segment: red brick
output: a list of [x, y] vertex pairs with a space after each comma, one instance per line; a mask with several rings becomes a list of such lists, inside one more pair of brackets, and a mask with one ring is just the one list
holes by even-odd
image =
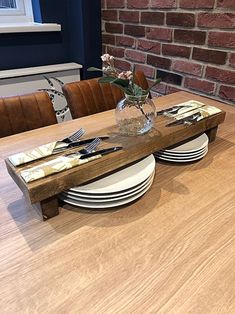
[[106, 4], [105, 0], [101, 0], [101, 8], [104, 9], [106, 8]]
[[180, 13], [170, 12], [166, 14], [166, 23], [167, 25], [178, 26], [191, 27], [195, 26], [195, 15], [191, 13]]
[[107, 9], [108, 8], [124, 8], [125, 6], [125, 0], [106, 0]]
[[163, 44], [162, 47], [162, 54], [164, 55], [175, 56], [189, 58], [191, 50], [191, 48], [186, 46], [182, 46], [170, 44]]
[[177, 1], [175, 0], [152, 0], [151, 3], [151, 8], [156, 8], [160, 9], [169, 8], [176, 8], [177, 6]]
[[160, 43], [148, 40], [138, 40], [138, 49], [145, 51], [152, 52], [150, 53], [160, 54], [160, 51], [161, 47]]
[[177, 42], [192, 44], [201, 45], [205, 43], [206, 36], [206, 32], [202, 31], [184, 30], [179, 29], [175, 29], [174, 34], [174, 40]]
[[135, 11], [120, 11], [119, 14], [119, 20], [123, 22], [136, 23], [140, 22], [139, 21], [139, 12]]
[[214, 7], [214, 1], [216, 0], [180, 0], [180, 8], [191, 9], [205, 9], [209, 8], [210, 9]]
[[201, 76], [202, 72], [202, 65], [193, 63], [192, 62], [177, 60], [175, 61], [174, 61], [172, 65], [172, 69], [179, 72], [186, 73], [197, 76]]
[[217, 7], [227, 9], [235, 9], [235, 1], [233, 0], [218, 0], [217, 3]]
[[135, 8], [137, 9], [141, 9], [148, 8], [148, 0], [127, 0], [127, 7], [131, 9]]
[[106, 21], [105, 26], [105, 28], [106, 32], [111, 33], [123, 33], [123, 24], [117, 23], [107, 23]]
[[125, 34], [130, 35], [136, 37], [144, 37], [145, 35], [145, 28], [144, 26], [132, 25], [125, 25], [125, 31], [124, 29]]
[[102, 36], [102, 40], [103, 44], [114, 45], [115, 45], [115, 36], [110, 34], [103, 34]]
[[105, 20], [113, 21], [117, 21], [117, 10], [103, 10], [102, 13], [102, 19]]
[[141, 71], [144, 72], [145, 76], [151, 78], [155, 77], [154, 76], [155, 70], [153, 67], [145, 65], [140, 64], [136, 64], [135, 66], [135, 70], [137, 71]]
[[146, 32], [146, 36], [148, 39], [152, 39], [166, 41], [171, 41], [172, 39], [172, 29], [164, 28], [147, 28]]
[[235, 53], [231, 53], [229, 61], [229, 64], [233, 67], [235, 67]]
[[221, 68], [209, 67], [209, 65], [206, 69], [205, 77], [211, 79], [216, 80], [214, 81], [219, 81], [223, 82], [227, 84], [235, 84], [235, 71], [231, 71], [222, 69]]
[[181, 89], [177, 88], [173, 86], [167, 85], [166, 92], [166, 94], [170, 94], [178, 92], [183, 90]]
[[210, 82], [205, 80], [201, 80], [196, 78], [191, 78], [187, 77], [185, 80], [184, 86], [187, 88], [203, 92], [207, 94], [213, 94], [213, 93], [215, 89], [215, 83]]
[[146, 55], [145, 53], [134, 50], [126, 50], [125, 55], [126, 58], [133, 61], [137, 62], [144, 63], [146, 59]]
[[221, 64], [225, 64], [227, 56], [227, 53], [223, 51], [214, 50], [197, 48], [198, 47], [194, 47], [193, 52], [192, 58], [196, 60], [202, 61], [210, 63]]
[[134, 48], [135, 46], [135, 42], [134, 38], [125, 36], [116, 36], [116, 45], [119, 46], [131, 47]]
[[127, 71], [131, 69], [131, 64], [130, 62], [118, 59], [115, 59], [114, 61], [115, 67], [123, 71]]
[[[166, 84], [161, 82], [160, 84], [155, 85], [151, 91], [154, 91], [163, 95], [167, 94], [166, 93], [166, 89], [167, 85]], [[149, 86], [152, 86], [153, 85], [153, 81], [147, 81], [149, 82]]]
[[198, 25], [199, 27], [216, 28], [234, 28], [235, 26], [235, 14], [231, 13], [199, 13], [198, 18]]
[[120, 48], [108, 46], [107, 49], [107, 53], [115, 57], [122, 58], [124, 57], [124, 53], [125, 49], [124, 48]]
[[220, 47], [231, 48], [235, 48], [235, 33], [227, 32], [209, 32], [208, 43], [209, 46]]
[[171, 64], [171, 60], [166, 58], [164, 58], [157, 56], [152, 55], [148, 55], [147, 58], [147, 64], [151, 65], [157, 68], [168, 69], [170, 69]]
[[219, 96], [224, 99], [232, 101], [235, 101], [235, 87], [227, 86], [222, 85], [220, 88], [219, 92]]
[[142, 12], [141, 15], [141, 22], [142, 24], [146, 24], [163, 25], [164, 23], [164, 13], [162, 12]]

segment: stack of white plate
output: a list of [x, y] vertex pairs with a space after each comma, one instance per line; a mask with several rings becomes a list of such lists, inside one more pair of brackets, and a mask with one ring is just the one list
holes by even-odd
[[72, 188], [64, 192], [59, 195], [60, 199], [69, 204], [81, 207], [102, 209], [119, 206], [134, 201], [145, 193], [150, 187], [153, 181], [155, 172], [155, 160], [153, 155], [151, 155], [132, 165], [96, 181], [88, 184]]
[[169, 149], [160, 150], [160, 151], [154, 153], [155, 157], [161, 160], [172, 162], [190, 162], [198, 160], [202, 158], [207, 154], [208, 150], [208, 146], [209, 140], [206, 134], [205, 133], [200, 136], [179, 146]]

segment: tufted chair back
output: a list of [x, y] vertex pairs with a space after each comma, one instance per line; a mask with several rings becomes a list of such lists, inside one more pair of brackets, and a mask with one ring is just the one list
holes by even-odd
[[[73, 119], [89, 115], [108, 110], [115, 108], [119, 100], [121, 100], [124, 96], [123, 92], [117, 87], [113, 85], [109, 84], [98, 84], [98, 77], [93, 79], [84, 80], [65, 84], [63, 87], [63, 91], [69, 106]], [[135, 77], [135, 82], [144, 89], [148, 89], [148, 83], [146, 78], [143, 72], [137, 70]]]
[[17, 96], [5, 97], [0, 97], [0, 137], [3, 137], [23, 132], [34, 129], [58, 123], [55, 114], [52, 103], [49, 96], [46, 92], [36, 92], [30, 94]]

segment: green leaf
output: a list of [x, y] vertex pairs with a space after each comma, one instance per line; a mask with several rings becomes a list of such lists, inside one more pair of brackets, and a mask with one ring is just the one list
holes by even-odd
[[161, 82], [161, 78], [159, 78], [155, 80], [152, 86], [148, 88], [145, 92], [146, 92], [147, 95], [153, 87]]
[[117, 78], [110, 76], [105, 76], [101, 77], [98, 81], [100, 83], [111, 83]]
[[143, 89], [139, 86], [137, 84], [133, 84], [132, 86], [133, 94], [136, 96], [141, 96], [143, 93]]
[[112, 82], [114, 83], [121, 86], [126, 87], [128, 87], [130, 82], [129, 81], [128, 79], [121, 79], [117, 78]]
[[129, 80], [126, 80], [113, 77], [109, 76], [105, 76], [99, 79], [99, 83], [109, 83], [114, 84], [118, 86], [124, 87], [124, 88], [129, 86]]
[[102, 69], [101, 69], [94, 67], [90, 67], [86, 70], [89, 71], [101, 71], [102, 73]]

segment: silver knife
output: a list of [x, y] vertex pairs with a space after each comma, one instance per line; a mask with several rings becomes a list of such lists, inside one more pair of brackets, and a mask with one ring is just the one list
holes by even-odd
[[166, 125], [166, 127], [176, 126], [186, 123], [191, 123], [191, 124], [197, 121], [197, 118], [201, 116], [200, 112], [193, 114], [184, 118], [171, 122]]
[[[53, 152], [54, 153], [58, 153], [63, 151], [69, 148], [77, 147], [80, 146], [91, 143], [95, 138], [90, 138], [88, 139], [80, 140], [73, 142], [70, 143], [65, 146], [59, 147], [54, 149]], [[100, 136], [98, 137], [102, 140], [105, 140], [109, 138], [109, 136]]]
[[123, 149], [123, 147], [119, 146], [115, 146], [117, 147], [113, 147], [100, 150], [96, 151], [86, 154], [81, 155], [80, 159], [84, 159], [92, 157], [98, 155], [103, 155], [101, 156], [114, 152], [116, 152]]

